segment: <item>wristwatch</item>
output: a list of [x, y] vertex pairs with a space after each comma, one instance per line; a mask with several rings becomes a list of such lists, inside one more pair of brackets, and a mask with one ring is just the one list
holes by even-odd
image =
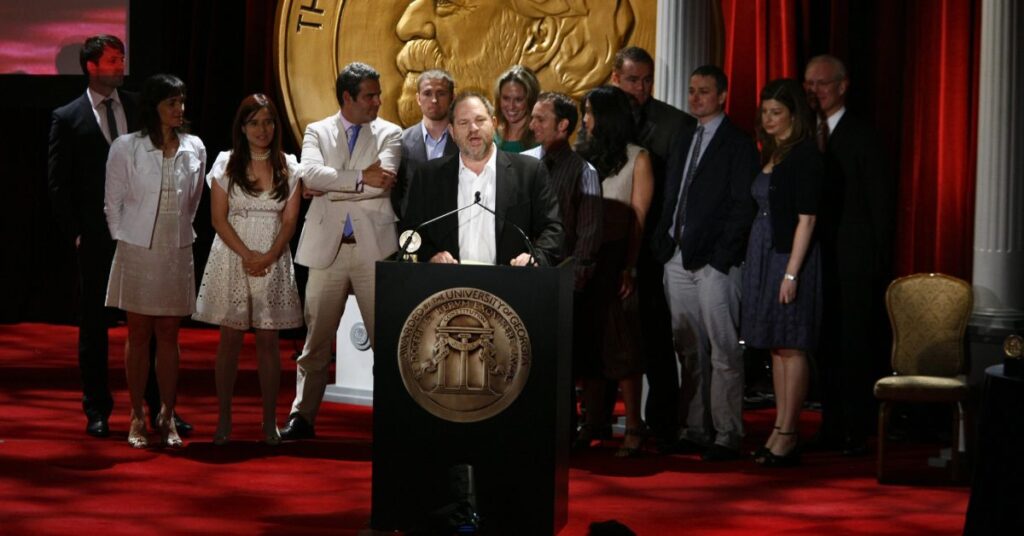
[[797, 280], [797, 276], [789, 273], [785, 273], [783, 277], [787, 280], [796, 282]]

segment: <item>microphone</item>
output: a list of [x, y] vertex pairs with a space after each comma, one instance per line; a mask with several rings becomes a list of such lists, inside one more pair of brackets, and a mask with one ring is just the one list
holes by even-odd
[[427, 226], [450, 216], [454, 215], [479, 203], [480, 197], [479, 190], [475, 195], [475, 201], [465, 206], [453, 210], [418, 224], [415, 228], [406, 231], [402, 233], [403, 240], [397, 258], [400, 260], [405, 258], [411, 243], [415, 242], [419, 243], [419, 236], [418, 231]]
[[530, 256], [528, 264], [534, 264], [536, 260], [535, 251], [532, 242], [524, 231], [516, 224], [498, 215], [495, 211], [481, 203], [481, 195], [480, 191], [475, 191], [475, 200], [473, 204], [479, 206], [486, 211], [493, 215], [504, 223], [510, 225], [519, 233], [528, 249]]

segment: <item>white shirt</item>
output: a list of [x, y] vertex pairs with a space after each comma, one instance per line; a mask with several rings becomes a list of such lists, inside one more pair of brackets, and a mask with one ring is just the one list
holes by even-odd
[[[459, 249], [461, 262], [496, 264], [495, 216], [477, 205], [458, 213], [459, 227]], [[474, 203], [476, 192], [480, 192], [480, 203], [494, 211], [496, 196], [496, 163], [497, 147], [492, 145], [491, 154], [479, 176], [465, 165], [462, 154], [459, 158], [459, 181], [457, 207], [463, 207]]]
[[[94, 91], [90, 88], [87, 88], [86, 95], [91, 104], [93, 113], [96, 120], [104, 137], [110, 143], [114, 142], [110, 138], [109, 129], [107, 123], [107, 112], [106, 105], [102, 102], [108, 98]], [[127, 133], [127, 123], [123, 105], [120, 100], [117, 90], [115, 89], [109, 96], [112, 102], [118, 135], [122, 135]]]
[[829, 138], [835, 130], [840, 120], [844, 114], [846, 110], [845, 106], [844, 106], [827, 118], [828, 132]]

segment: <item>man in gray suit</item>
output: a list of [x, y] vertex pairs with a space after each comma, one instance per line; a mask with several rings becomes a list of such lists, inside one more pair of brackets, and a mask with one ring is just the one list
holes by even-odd
[[655, 260], [653, 232], [661, 218], [667, 163], [670, 159], [676, 137], [691, 137], [696, 127], [696, 119], [684, 112], [653, 97], [654, 60], [646, 50], [631, 45], [616, 53], [611, 82], [631, 96], [635, 106], [634, 113], [637, 122], [638, 144], [648, 150], [651, 157], [655, 186], [645, 225], [645, 234], [637, 265], [638, 294], [644, 350], [648, 369], [646, 374], [649, 388], [644, 418], [659, 440], [660, 446], [668, 447], [674, 443], [678, 419], [678, 373], [673, 346], [669, 312], [662, 283], [664, 264]]
[[392, 202], [396, 215], [403, 216], [409, 182], [419, 166], [430, 160], [458, 153], [458, 147], [450, 138], [448, 129], [449, 121], [449, 108], [455, 91], [455, 81], [447, 71], [435, 69], [423, 72], [418, 76], [416, 99], [422, 113], [422, 121], [404, 130], [402, 134], [402, 158], [395, 186], [392, 190]]

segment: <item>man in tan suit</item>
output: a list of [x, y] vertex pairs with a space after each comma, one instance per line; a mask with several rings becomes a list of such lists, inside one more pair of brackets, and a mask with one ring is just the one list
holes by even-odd
[[352, 62], [339, 73], [336, 83], [336, 94], [340, 107], [339, 113], [309, 125], [304, 136], [299, 173], [305, 186], [315, 196], [307, 213], [295, 261], [310, 268], [306, 289], [305, 318], [308, 330], [304, 348], [297, 361], [296, 397], [293, 403], [288, 423], [281, 431], [282, 439], [307, 439], [315, 436], [313, 424], [325, 392], [332, 344], [349, 292], [354, 291], [371, 343], [374, 335], [375, 262], [397, 251], [396, 218], [390, 200], [390, 190], [394, 184], [401, 157], [401, 127], [377, 117], [381, 93], [378, 72], [366, 64]]

